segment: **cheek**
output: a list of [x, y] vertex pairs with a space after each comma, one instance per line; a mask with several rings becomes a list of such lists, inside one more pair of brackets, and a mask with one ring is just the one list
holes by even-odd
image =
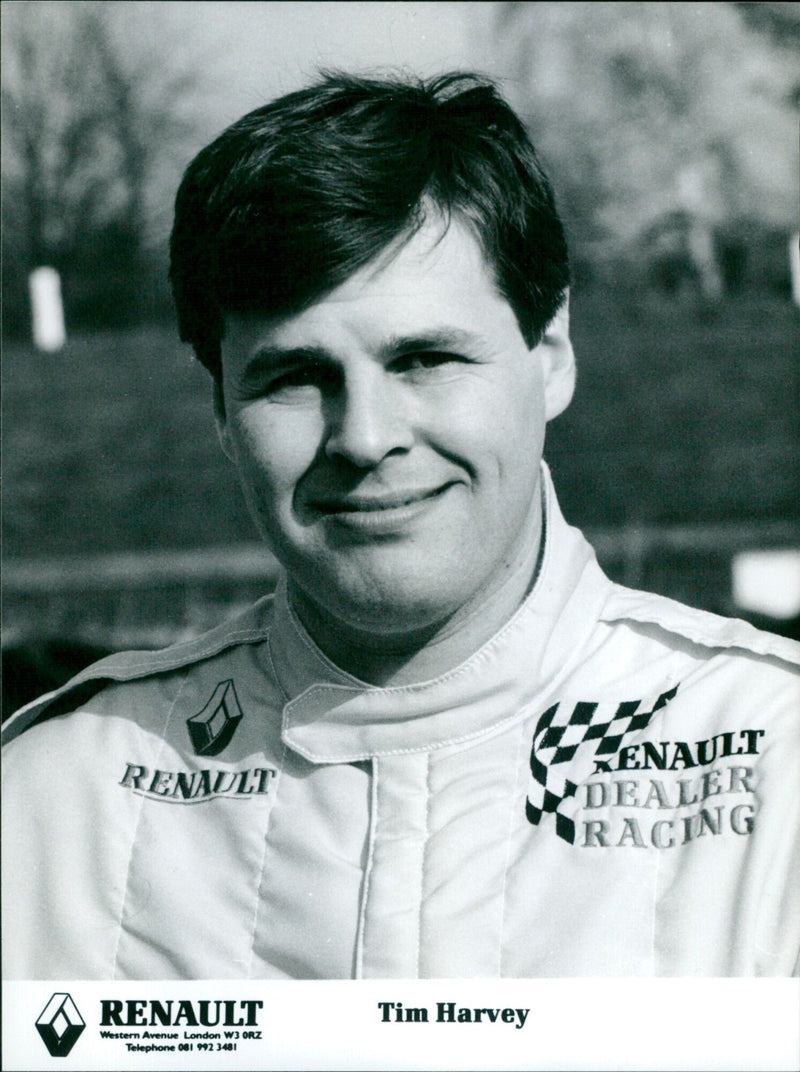
[[266, 492], [269, 498], [290, 493], [316, 457], [321, 437], [321, 420], [317, 414], [297, 408], [254, 405], [236, 414], [233, 420], [233, 439], [237, 466], [259, 496]]
[[443, 442], [448, 442], [454, 452], [469, 460], [478, 478], [494, 480], [519, 480], [523, 473], [530, 470], [537, 472], [543, 442], [545, 422], [543, 393], [540, 378], [526, 368], [525, 375], [474, 384], [469, 392], [455, 393], [445, 409], [447, 419], [443, 424]]

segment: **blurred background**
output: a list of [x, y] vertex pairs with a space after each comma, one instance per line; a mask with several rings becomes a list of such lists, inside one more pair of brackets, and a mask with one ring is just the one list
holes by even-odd
[[182, 170], [199, 149], [239, 115], [310, 80], [320, 67], [372, 71], [390, 68], [430, 75], [457, 68], [489, 72], [527, 123], [552, 177], [571, 241], [573, 335], [580, 369], [576, 400], [549, 430], [547, 452], [567, 519], [585, 529], [612, 577], [797, 637], [800, 606], [800, 256], [797, 233], [800, 3], [326, 3], [22, 2], [2, 3], [3, 578], [4, 712], [73, 672], [100, 651], [155, 646], [198, 633], [251, 601], [274, 584], [274, 562], [256, 541], [233, 475], [216, 444], [207, 376], [176, 338], [166, 272], [172, 201]]

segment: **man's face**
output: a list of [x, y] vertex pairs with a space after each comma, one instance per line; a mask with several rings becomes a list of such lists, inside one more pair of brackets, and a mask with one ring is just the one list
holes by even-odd
[[223, 447], [237, 467], [248, 504], [261, 531], [287, 571], [294, 592], [328, 620], [387, 635], [404, 634], [475, 612], [529, 553], [538, 536], [540, 477], [545, 422], [568, 404], [573, 380], [565, 318], [558, 318], [539, 347], [528, 349], [511, 308], [498, 292], [479, 245], [468, 227], [454, 218], [448, 229], [432, 218], [405, 244], [387, 251], [301, 313], [279, 319], [253, 314], [228, 316], [222, 348], [222, 392], [218, 416]]

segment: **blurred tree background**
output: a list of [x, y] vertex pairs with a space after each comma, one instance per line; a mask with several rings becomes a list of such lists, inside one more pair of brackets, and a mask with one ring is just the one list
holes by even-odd
[[778, 517], [797, 519], [800, 512], [800, 366], [797, 343], [797, 309], [791, 301], [790, 241], [797, 242], [800, 4], [792, 3], [503, 3], [493, 12], [494, 70], [505, 72], [508, 94], [524, 118], [551, 172], [570, 238], [574, 279], [574, 336], [581, 374], [574, 404], [551, 429], [547, 447], [569, 515], [581, 524], [709, 521]]
[[[709, 302], [744, 290], [785, 297], [789, 294], [788, 235], [797, 228], [797, 128], [800, 100], [800, 3], [712, 3], [556, 2], [410, 5], [441, 8], [473, 27], [471, 54], [460, 57], [497, 75], [555, 176], [560, 204], [569, 225], [576, 286], [605, 286], [668, 293], [697, 292]], [[2, 74], [4, 329], [7, 338], [28, 333], [27, 272], [45, 263], [61, 272], [70, 325], [77, 328], [139, 323], [168, 315], [163, 247], [172, 195], [183, 164], [214, 131], [204, 107], [214, 91], [201, 45], [186, 48], [185, 26], [169, 19], [176, 4], [43, 1], [3, 3]], [[252, 4], [253, 18], [278, 19], [274, 4]], [[287, 9], [332, 7], [313, 3], [279, 5]]]
[[[266, 99], [304, 83], [318, 66], [370, 69], [399, 65], [426, 74], [469, 66], [493, 74], [527, 123], [552, 176], [569, 233], [573, 264], [572, 320], [580, 372], [575, 402], [549, 429], [547, 450], [568, 519], [585, 527], [610, 526], [605, 561], [613, 573], [714, 609], [730, 610], [730, 543], [709, 563], [709, 534], [699, 560], [668, 559], [630, 575], [613, 557], [631, 526], [776, 524], [796, 534], [800, 512], [800, 370], [789, 249], [797, 224], [800, 4], [599, 2], [382, 4], [48, 2], [3, 2], [2, 83], [4, 418], [4, 554], [11, 567], [34, 561], [35, 572], [18, 573], [52, 603], [58, 575], [40, 567], [46, 557], [239, 546], [253, 540], [253, 530], [215, 439], [207, 380], [175, 337], [166, 278], [166, 244], [175, 189], [184, 164], [223, 126]], [[37, 353], [31, 345], [27, 273], [43, 264], [62, 274], [68, 342], [60, 354]], [[6, 622], [36, 623], [14, 599], [13, 567], [6, 582]], [[84, 598], [63, 620], [77, 633], [99, 609]]]
[[671, 293], [694, 287], [709, 301], [750, 286], [761, 292], [788, 295], [789, 273], [785, 239], [797, 226], [797, 127], [800, 99], [800, 3], [501, 3], [495, 15], [496, 68], [505, 72], [513, 102], [527, 119], [535, 141], [557, 175], [560, 201], [571, 227], [574, 266], [578, 282], [611, 282], [625, 287], [644, 284]]
[[176, 60], [174, 34], [165, 29], [158, 52], [138, 38], [127, 11], [114, 12], [112, 3], [8, 3], [3, 6], [2, 103], [3, 171], [2, 230], [4, 334], [19, 337], [30, 331], [27, 285], [28, 273], [39, 265], [50, 265], [60, 272], [70, 326], [77, 329], [130, 325], [170, 315], [162, 246], [156, 241], [156, 206], [151, 197], [177, 181], [196, 126], [186, 104], [196, 107], [200, 88], [199, 57], [194, 55], [192, 65]]

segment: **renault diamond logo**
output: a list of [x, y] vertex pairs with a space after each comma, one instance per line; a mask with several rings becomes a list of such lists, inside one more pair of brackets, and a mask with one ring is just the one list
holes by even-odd
[[234, 686], [233, 680], [229, 679], [218, 684], [204, 708], [186, 721], [192, 744], [197, 755], [212, 756], [219, 754], [229, 743], [243, 714]]
[[69, 1054], [86, 1026], [74, 1002], [68, 993], [54, 993], [36, 1021], [36, 1027], [51, 1056], [63, 1057]]

